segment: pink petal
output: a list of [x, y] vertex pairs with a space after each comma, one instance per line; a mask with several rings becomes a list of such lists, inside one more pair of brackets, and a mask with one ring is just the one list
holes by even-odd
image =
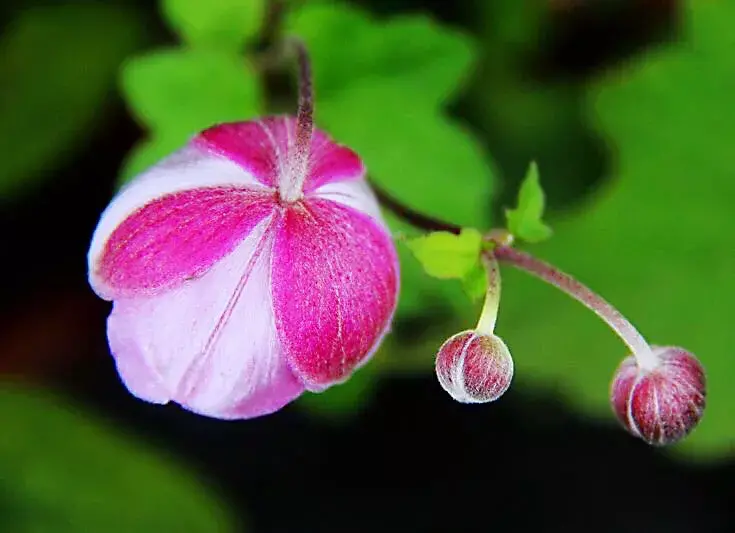
[[388, 328], [396, 304], [398, 285], [398, 264], [391, 238], [378, 221], [356, 210], [328, 200], [311, 198], [286, 208], [279, 226], [274, 246], [273, 277], [273, 293], [278, 332], [288, 361], [309, 390], [321, 390], [334, 383], [345, 380], [356, 367], [365, 362], [374, 351]]
[[272, 197], [246, 189], [217, 187], [176, 192], [154, 200], [125, 219], [108, 238], [103, 253], [96, 263], [95, 276], [117, 297], [125, 295], [156, 294], [179, 285], [187, 279], [199, 277], [217, 261], [232, 251], [239, 242], [265, 217], [274, 210], [275, 201]]
[[147, 401], [158, 403], [173, 401], [192, 411], [209, 416], [226, 419], [255, 417], [276, 411], [299, 395], [304, 389], [292, 373], [283, 357], [276, 330], [271, 294], [272, 221], [271, 217], [257, 226], [237, 248], [200, 278], [153, 297], [118, 299], [108, 322], [108, 337], [122, 380], [133, 394]]
[[104, 212], [93, 237], [88, 256], [90, 283], [98, 294], [108, 299], [145, 293], [153, 294], [180, 284], [186, 279], [199, 276], [235, 247], [259, 221], [275, 207], [275, 193], [263, 187], [233, 162], [205, 155], [200, 149], [186, 147], [139, 176], [119, 193]]
[[[237, 163], [258, 179], [260, 183], [275, 188], [287, 174], [288, 158], [296, 137], [296, 121], [294, 117], [284, 116], [282, 117], [270, 117], [257, 121], [221, 124], [210, 128], [202, 132], [197, 139], [198, 144]], [[350, 148], [334, 143], [326, 133], [315, 129], [313, 134], [309, 167], [309, 173], [304, 184], [304, 192], [308, 193], [320, 186], [331, 182], [357, 179], [363, 176], [365, 170], [359, 158]]]

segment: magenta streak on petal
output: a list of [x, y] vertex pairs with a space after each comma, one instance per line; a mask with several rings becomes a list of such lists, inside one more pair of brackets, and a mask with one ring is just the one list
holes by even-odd
[[369, 217], [353, 209], [328, 200], [310, 198], [286, 208], [276, 235], [273, 259], [273, 291], [277, 329], [289, 363], [308, 390], [321, 390], [334, 383], [342, 381], [371, 354], [387, 329], [396, 303], [398, 284], [398, 266], [394, 248], [389, 235]]
[[276, 205], [273, 193], [228, 186], [191, 189], [166, 195], [150, 202], [130, 215], [112, 232], [97, 263], [96, 274], [108, 288], [108, 297], [132, 296], [142, 294], [155, 294], [179, 285], [188, 279], [199, 277], [217, 261], [232, 251], [264, 217], [271, 213]]
[[[214, 153], [224, 156], [240, 165], [251, 173], [263, 184], [270, 187], [278, 187], [281, 179], [288, 174], [289, 156], [296, 138], [296, 117], [283, 116], [281, 117], [269, 117], [258, 121], [230, 123], [214, 126], [202, 132], [195, 140], [196, 144]], [[310, 151], [309, 173], [304, 184], [304, 192], [308, 193], [325, 184], [332, 182], [359, 179], [364, 175], [365, 169], [359, 157], [351, 149], [336, 143], [325, 133], [315, 128]]]
[[362, 178], [365, 173], [365, 167], [357, 154], [347, 147], [336, 143], [322, 131], [315, 129], [312, 141], [309, 167], [310, 171], [304, 186], [304, 192], [309, 193], [329, 183], [349, 181]]

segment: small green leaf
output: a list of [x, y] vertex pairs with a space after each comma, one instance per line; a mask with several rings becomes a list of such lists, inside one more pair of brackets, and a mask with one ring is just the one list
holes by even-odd
[[244, 44], [255, 36], [263, 22], [265, 10], [265, 0], [175, 0], [162, 0], [162, 12], [171, 27], [180, 34], [184, 41], [195, 47], [206, 47], [235, 52], [239, 51]]
[[536, 243], [548, 239], [552, 233], [551, 229], [542, 221], [545, 201], [544, 193], [540, 184], [538, 168], [535, 162], [530, 165], [525, 178], [521, 186], [518, 196], [517, 209], [506, 209], [506, 218], [509, 231], [516, 237], [530, 243]]
[[482, 245], [482, 236], [479, 231], [469, 228], [464, 228], [459, 236], [448, 232], [432, 232], [427, 235], [413, 239], [407, 242], [408, 246], [423, 266], [425, 271], [430, 275], [442, 279], [464, 279], [480, 261], [480, 253]]
[[0, 513], [0, 530], [18, 532], [52, 532], [57, 533], [127, 531], [226, 533], [242, 530], [204, 483], [172, 459], [169, 453], [161, 453], [91, 415], [78, 405], [69, 404], [62, 398], [42, 391], [6, 384], [0, 387], [0, 418], [3, 422], [3, 437], [0, 442], [0, 509], [9, 508], [11, 513]]

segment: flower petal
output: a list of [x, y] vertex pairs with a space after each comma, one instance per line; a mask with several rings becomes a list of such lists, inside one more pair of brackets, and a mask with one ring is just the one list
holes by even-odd
[[310, 198], [286, 209], [278, 228], [274, 246], [273, 273], [273, 294], [278, 332], [288, 361], [307, 389], [317, 391], [346, 379], [356, 367], [367, 361], [388, 329], [396, 305], [398, 285], [398, 262], [390, 236], [378, 221], [360, 212], [328, 200]]
[[332, 201], [354, 209], [367, 215], [379, 222], [379, 224], [385, 227], [378, 201], [366, 180], [362, 179], [359, 180], [327, 183], [314, 190], [310, 196]]
[[157, 403], [173, 401], [194, 412], [223, 419], [249, 418], [274, 412], [299, 395], [304, 389], [289, 369], [278, 341], [271, 297], [271, 266], [273, 235], [272, 216], [258, 225], [236, 249], [201, 277], [154, 297], [118, 299], [108, 320], [108, 338], [121, 378], [132, 393], [145, 400]]
[[[296, 137], [296, 118], [289, 116], [267, 118], [257, 121], [221, 124], [203, 131], [196, 140], [198, 145], [230, 159], [240, 165], [265, 185], [274, 188], [279, 186], [279, 179], [288, 173], [289, 155]], [[351, 149], [336, 143], [325, 133], [315, 128], [313, 133], [310, 154], [309, 173], [304, 184], [304, 192], [308, 193], [324, 184], [339, 181], [358, 179], [364, 175], [365, 169], [359, 157]]]
[[145, 173], [117, 196], [102, 216], [93, 238], [88, 258], [91, 284], [97, 293], [108, 299], [145, 294], [155, 294], [183, 283], [186, 279], [202, 275], [219, 259], [233, 250], [255, 225], [271, 212], [276, 204], [274, 194], [251, 180], [243, 170], [226, 160], [202, 156], [200, 151], [188, 147]]

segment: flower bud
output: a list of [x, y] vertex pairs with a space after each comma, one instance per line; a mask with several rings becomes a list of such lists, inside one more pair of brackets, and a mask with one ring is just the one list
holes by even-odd
[[89, 249], [89, 282], [98, 295], [114, 303], [108, 322], [108, 339], [121, 379], [134, 396], [153, 403], [175, 402], [191, 411], [222, 419], [244, 419], [275, 412], [306, 390], [319, 391], [347, 379], [356, 368], [367, 362], [388, 330], [396, 304], [399, 281], [397, 254], [376, 200], [365, 179], [365, 169], [358, 155], [315, 129], [305, 165], [295, 165], [294, 140], [299, 135], [294, 117], [270, 117], [262, 120], [218, 125], [201, 132], [187, 145], [138, 176], [119, 193], [101, 217]]
[[695, 356], [680, 347], [651, 347], [658, 364], [652, 369], [641, 368], [634, 356], [630, 356], [623, 360], [616, 373], [611, 386], [611, 405], [618, 419], [629, 432], [652, 445], [661, 446], [675, 443], [691, 432], [701, 419], [705, 407], [706, 379], [703, 367]]
[[508, 348], [500, 337], [481, 333], [473, 330], [468, 330], [456, 334], [445, 341], [438, 352], [436, 362], [436, 374], [441, 385], [456, 401], [464, 403], [484, 403], [494, 401], [504, 394], [510, 385], [513, 375], [514, 363]]

